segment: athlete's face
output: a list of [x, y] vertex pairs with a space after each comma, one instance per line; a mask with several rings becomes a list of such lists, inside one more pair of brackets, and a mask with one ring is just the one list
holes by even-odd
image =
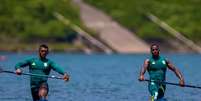
[[48, 53], [48, 49], [43, 47], [42, 46], [39, 50], [39, 54], [41, 58], [46, 58], [46, 57]]
[[159, 56], [159, 48], [156, 46], [152, 46], [151, 48], [151, 52], [153, 56]]

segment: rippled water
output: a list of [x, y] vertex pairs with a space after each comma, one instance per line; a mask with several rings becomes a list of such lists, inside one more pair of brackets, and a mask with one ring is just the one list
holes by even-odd
[[[116, 55], [118, 54], [110, 55], [99, 54], [93, 55], [75, 54], [56, 53], [50, 54], [49, 58], [50, 58], [62, 66], [71, 75], [71, 79], [68, 83], [61, 80], [57, 80], [49, 79], [50, 92], [49, 93], [49, 101], [148, 101], [149, 95], [146, 82], [138, 82], [138, 77], [140, 68], [143, 64], [143, 60], [150, 56], [145, 54], [135, 55]], [[0, 101], [31, 101], [31, 96], [29, 84], [29, 76], [18, 76], [10, 74], [0, 73]], [[180, 69], [183, 74], [185, 78], [186, 83], [201, 86], [201, 79], [200, 81], [201, 73], [201, 55], [195, 54], [164, 54], [170, 60]], [[183, 88], [175, 86], [168, 85], [165, 96], [168, 101], [200, 101], [201, 95], [201, 90], [197, 89], [187, 88]], [[0, 61], [0, 65], [7, 70], [14, 70], [14, 65], [19, 61], [21, 61], [28, 57], [33, 57], [37, 54], [30, 54], [2, 53], [0, 54], [6, 56], [6, 60]], [[167, 81], [176, 82], [177, 84], [178, 80], [174, 74], [168, 70], [167, 77]], [[24, 72], [28, 72], [28, 68], [24, 68]], [[51, 75], [59, 75], [52, 71]], [[147, 73], [145, 77], [148, 77]]]

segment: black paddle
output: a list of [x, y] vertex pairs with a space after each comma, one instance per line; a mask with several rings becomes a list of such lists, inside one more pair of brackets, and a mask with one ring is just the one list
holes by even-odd
[[[33, 76], [45, 77], [53, 79], [63, 79], [63, 77], [59, 77], [52, 75], [50, 76], [46, 75], [42, 75], [29, 73], [22, 73], [22, 75], [26, 75]], [[1, 67], [0, 69], [0, 73], [4, 73], [17, 74], [15, 72], [11, 71], [3, 70]]]
[[[155, 82], [163, 84], [166, 84], [179, 86], [181, 85], [177, 83], [173, 83], [164, 81], [157, 81], [146, 79], [142, 81], [151, 82]], [[186, 85], [186, 83], [183, 87], [195, 88], [200, 89], [201, 89], [201, 87], [192, 85]]]

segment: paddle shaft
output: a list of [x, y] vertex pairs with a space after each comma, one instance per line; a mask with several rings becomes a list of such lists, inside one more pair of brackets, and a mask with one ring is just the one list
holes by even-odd
[[[146, 79], [142, 81], [153, 82], [158, 82], [159, 83], [173, 85], [179, 86], [181, 85], [177, 83], [173, 83], [164, 81], [155, 81]], [[201, 89], [201, 87], [192, 85], [184, 85], [183, 87], [196, 88]]]
[[[44, 75], [35, 74], [29, 73], [22, 73], [20, 74], [25, 75], [34, 76], [45, 77], [53, 79], [64, 79], [61, 77], [57, 77], [53, 75], [52, 76]], [[6, 71], [5, 70], [1, 71], [1, 72], [13, 74], [17, 74], [15, 72], [11, 71]]]

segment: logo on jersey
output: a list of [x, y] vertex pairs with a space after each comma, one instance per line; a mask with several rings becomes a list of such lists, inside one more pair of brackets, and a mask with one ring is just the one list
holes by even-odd
[[157, 64], [154, 62], [152, 62], [152, 64]]
[[47, 67], [49, 65], [46, 63], [44, 63], [44, 67]]
[[167, 62], [163, 60], [162, 62], [165, 66], [166, 63]]
[[35, 66], [36, 64], [34, 62], [30, 65]]
[[155, 83], [153, 82], [151, 82], [151, 85], [155, 85]]

